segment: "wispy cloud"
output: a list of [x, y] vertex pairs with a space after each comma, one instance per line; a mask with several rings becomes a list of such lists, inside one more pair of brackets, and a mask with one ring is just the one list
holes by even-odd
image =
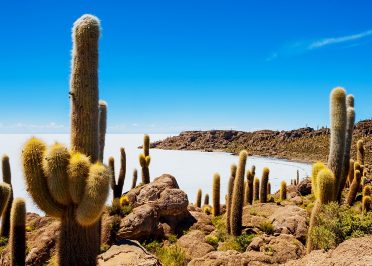
[[48, 123], [44, 124], [31, 124], [19, 122], [18, 123], [10, 124], [6, 124], [0, 123], [0, 133], [48, 133], [63, 132], [67, 131], [65, 125], [60, 124], [53, 122]]
[[280, 57], [285, 57], [292, 56], [318, 49], [323, 48], [327, 46], [348, 43], [352, 43], [346, 48], [349, 48], [361, 45], [362, 44], [357, 42], [372, 36], [372, 30], [368, 30], [363, 32], [344, 36], [336, 37], [332, 37], [309, 41], [305, 41], [293, 43], [286, 45], [266, 58], [267, 61], [271, 61]]

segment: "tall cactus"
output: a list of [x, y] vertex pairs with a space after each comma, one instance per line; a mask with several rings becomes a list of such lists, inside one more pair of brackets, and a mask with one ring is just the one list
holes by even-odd
[[267, 194], [268, 196], [267, 189], [269, 177], [269, 173], [270, 171], [266, 166], [263, 170], [262, 179], [261, 177], [260, 194], [260, 203], [267, 203]]
[[217, 173], [216, 173], [213, 178], [213, 216], [215, 217], [220, 215], [220, 175]]
[[201, 208], [202, 195], [202, 191], [200, 188], [197, 193], [197, 196], [195, 205], [199, 208]]
[[331, 92], [330, 107], [330, 119], [331, 123], [330, 127], [331, 131], [330, 144], [330, 150], [328, 160], [328, 167], [333, 173], [335, 177], [336, 181], [336, 185], [337, 191], [341, 184], [342, 174], [344, 163], [344, 157], [346, 140], [347, 118], [346, 96], [346, 92], [343, 88], [337, 87]]
[[150, 183], [150, 178], [149, 167], [151, 160], [151, 158], [149, 154], [150, 143], [150, 139], [149, 135], [145, 135], [144, 137], [143, 152], [139, 157], [139, 161], [142, 168], [142, 182], [143, 184], [147, 184]]
[[242, 229], [242, 220], [243, 204], [244, 182], [245, 168], [248, 155], [246, 151], [241, 151], [239, 157], [239, 162], [236, 173], [234, 184], [233, 194], [231, 208], [231, 222], [230, 220], [231, 228], [231, 234], [235, 236], [240, 236]]
[[252, 172], [253, 168], [252, 166], [252, 170], [247, 171], [247, 184], [248, 188], [247, 197], [247, 203], [251, 205], [252, 203], [253, 205], [254, 193], [254, 174]]
[[84, 15], [74, 23], [73, 34], [72, 70], [70, 83], [71, 107], [71, 152], [59, 144], [55, 144], [48, 151], [45, 144], [40, 140], [33, 138], [26, 143], [23, 149], [22, 157], [26, 186], [34, 201], [44, 213], [61, 219], [58, 252], [60, 265], [95, 265], [100, 243], [100, 219], [103, 208], [108, 195], [110, 174], [108, 169], [100, 163], [95, 163], [99, 160], [98, 119], [98, 43], [100, 32], [100, 21], [92, 15]]
[[337, 199], [339, 203], [341, 202], [341, 198], [343, 189], [344, 189], [349, 171], [350, 163], [350, 153], [352, 142], [353, 133], [355, 120], [354, 101], [354, 99], [353, 95], [348, 95], [347, 98], [347, 118], [346, 127], [345, 146], [343, 162], [342, 169], [341, 179], [339, 185], [337, 189]]
[[364, 165], [365, 157], [364, 141], [361, 138], [359, 141], [358, 139], [357, 146], [357, 161], [360, 165]]
[[0, 235], [3, 237], [9, 238], [10, 222], [10, 213], [12, 205], [13, 199], [13, 192], [11, 180], [11, 170], [9, 161], [9, 157], [5, 154], [2, 159], [2, 166], [3, 182], [9, 185], [11, 189], [10, 190], [10, 195], [8, 204], [4, 213], [2, 216], [1, 228]]
[[97, 159], [101, 162], [103, 162], [104, 153], [105, 141], [106, 132], [107, 124], [107, 103], [104, 101], [99, 101], [99, 159]]
[[121, 197], [122, 195], [123, 188], [126, 174], [126, 155], [125, 150], [124, 148], [120, 148], [121, 159], [120, 160], [121, 165], [118, 180], [116, 183], [115, 174], [115, 164], [113, 156], [109, 158], [109, 166], [111, 174], [110, 177], [110, 182], [111, 188], [113, 192], [113, 198], [116, 199]]
[[228, 190], [226, 206], [226, 224], [227, 232], [230, 233], [231, 231], [231, 223], [230, 225], [231, 217], [231, 207], [233, 191], [234, 184], [236, 173], [237, 167], [234, 163], [230, 168], [230, 176], [228, 186]]
[[133, 172], [132, 186], [131, 187], [132, 189], [136, 187], [137, 181], [138, 176], [137, 169], [134, 169]]
[[253, 198], [255, 201], [259, 200], [260, 183], [260, 180], [257, 178], [254, 179], [254, 183], [253, 188], [254, 186]]
[[13, 203], [11, 208], [10, 229], [10, 241], [9, 239], [11, 254], [11, 266], [25, 266], [26, 246], [26, 232], [25, 228], [26, 220], [26, 205], [24, 199], [20, 198], [16, 198]]

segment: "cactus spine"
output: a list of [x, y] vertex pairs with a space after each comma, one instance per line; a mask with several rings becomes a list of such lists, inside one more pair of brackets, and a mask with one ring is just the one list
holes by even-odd
[[260, 180], [257, 178], [254, 178], [254, 188], [253, 199], [256, 200], [254, 201], [259, 200], [260, 183]]
[[100, 32], [100, 22], [96, 17], [89, 15], [84, 15], [74, 23], [73, 34], [72, 70], [70, 83], [71, 107], [71, 152], [60, 145], [54, 145], [47, 151], [46, 145], [37, 139], [33, 138], [26, 143], [23, 149], [22, 159], [27, 189], [38, 206], [49, 215], [61, 219], [58, 252], [60, 265], [95, 265], [100, 243], [100, 219], [103, 208], [108, 195], [110, 174], [108, 168], [97, 162], [99, 158], [98, 121], [98, 43]]
[[282, 201], [287, 199], [287, 185], [285, 181], [282, 181], [280, 185], [280, 200]]
[[123, 195], [122, 194], [125, 178], [126, 172], [126, 156], [125, 149], [121, 147], [120, 151], [121, 157], [120, 161], [121, 163], [119, 175], [118, 182], [116, 182], [115, 177], [115, 165], [113, 156], [109, 158], [109, 166], [111, 174], [110, 177], [110, 182], [111, 188], [113, 192], [113, 197], [114, 199], [119, 198]]
[[104, 101], [99, 101], [99, 156], [98, 160], [101, 162], [103, 162], [104, 152], [105, 143], [105, 139], [107, 123], [107, 103]]
[[10, 229], [10, 240], [9, 240], [11, 252], [11, 266], [20, 266], [25, 265], [26, 247], [26, 232], [25, 228], [26, 218], [26, 208], [25, 201], [21, 198], [16, 198], [13, 203], [11, 208]]
[[360, 139], [359, 141], [358, 139], [357, 146], [357, 161], [360, 165], [364, 165], [365, 155], [364, 143], [362, 139]]
[[136, 187], [138, 175], [137, 170], [138, 169], [134, 169], [133, 174], [132, 186], [131, 187], [132, 189]]
[[200, 188], [197, 193], [196, 203], [195, 205], [199, 208], [201, 208], [202, 195], [202, 191]]
[[11, 180], [11, 170], [8, 156], [4, 155], [2, 159], [2, 166], [3, 182], [9, 185], [11, 189], [10, 190], [10, 194], [9, 201], [5, 210], [2, 216], [1, 228], [0, 235], [3, 237], [9, 238], [10, 222], [10, 216], [11, 208], [13, 200], [13, 192]]
[[226, 222], [227, 232], [230, 233], [231, 231], [231, 223], [230, 225], [231, 217], [231, 209], [233, 190], [236, 173], [237, 167], [234, 163], [232, 166], [231, 164], [230, 171], [231, 171], [228, 186], [228, 190], [226, 206]]
[[234, 184], [233, 194], [231, 208], [231, 218], [230, 222], [231, 226], [231, 234], [235, 236], [239, 236], [241, 234], [242, 226], [243, 199], [244, 187], [244, 181], [245, 169], [247, 158], [247, 151], [241, 151], [239, 157], [239, 162], [236, 173]]
[[269, 173], [270, 171], [269, 169], [265, 167], [263, 170], [263, 174], [261, 179], [260, 192], [260, 203], [267, 203], [267, 194], [268, 196], [267, 189], [269, 177]]
[[144, 138], [143, 150], [143, 154], [140, 154], [139, 159], [140, 164], [142, 168], [142, 182], [143, 184], [147, 184], [150, 183], [150, 178], [149, 167], [151, 159], [150, 154], [149, 156], [150, 139], [148, 135], [145, 135]]
[[360, 187], [361, 177], [361, 175], [360, 170], [355, 170], [354, 173], [355, 176], [353, 181], [350, 187], [349, 193], [347, 197], [347, 204], [350, 206], [352, 206], [355, 200], [355, 199]]
[[339, 87], [334, 89], [331, 93], [330, 108], [331, 133], [330, 142], [330, 150], [328, 160], [328, 168], [333, 172], [336, 179], [336, 188], [337, 192], [341, 184], [342, 174], [344, 163], [344, 157], [346, 140], [347, 118], [346, 95], [346, 91], [342, 88]]
[[215, 216], [215, 217], [220, 215], [220, 175], [216, 173], [213, 178], [213, 216]]

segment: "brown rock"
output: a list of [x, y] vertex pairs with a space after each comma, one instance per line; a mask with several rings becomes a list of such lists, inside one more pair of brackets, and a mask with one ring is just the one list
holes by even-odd
[[191, 214], [194, 218], [196, 221], [197, 222], [193, 224], [190, 229], [193, 230], [199, 230], [205, 233], [206, 235], [209, 234], [215, 230], [215, 228], [212, 223], [212, 220], [210, 216], [200, 211], [192, 211]]
[[185, 250], [187, 256], [191, 259], [203, 257], [205, 255], [215, 250], [212, 246], [205, 242], [205, 237], [204, 233], [198, 230], [194, 230], [183, 236], [177, 241], [177, 245], [180, 247]]
[[97, 265], [100, 266], [161, 266], [161, 264], [156, 257], [146, 251], [138, 242], [132, 241], [128, 241], [124, 244], [119, 246], [113, 245], [109, 250], [102, 254], [97, 257], [98, 260]]

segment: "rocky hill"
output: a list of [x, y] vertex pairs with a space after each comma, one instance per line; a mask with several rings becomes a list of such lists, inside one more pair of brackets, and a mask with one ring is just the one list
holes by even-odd
[[[186, 131], [177, 136], [170, 137], [162, 141], [152, 143], [152, 148], [178, 150], [226, 151], [225, 152], [237, 153], [243, 149], [246, 149], [250, 155], [271, 157], [308, 162], [321, 161], [326, 161], [329, 149], [329, 142], [330, 130], [327, 128], [322, 128], [318, 130], [308, 127], [289, 131], [281, 131], [263, 130], [252, 132], [247, 132], [228, 130], [194, 131]], [[372, 120], [365, 120], [357, 123], [354, 130], [352, 156], [355, 157], [355, 148], [357, 140], [364, 138], [366, 153], [366, 164], [372, 164]]]

